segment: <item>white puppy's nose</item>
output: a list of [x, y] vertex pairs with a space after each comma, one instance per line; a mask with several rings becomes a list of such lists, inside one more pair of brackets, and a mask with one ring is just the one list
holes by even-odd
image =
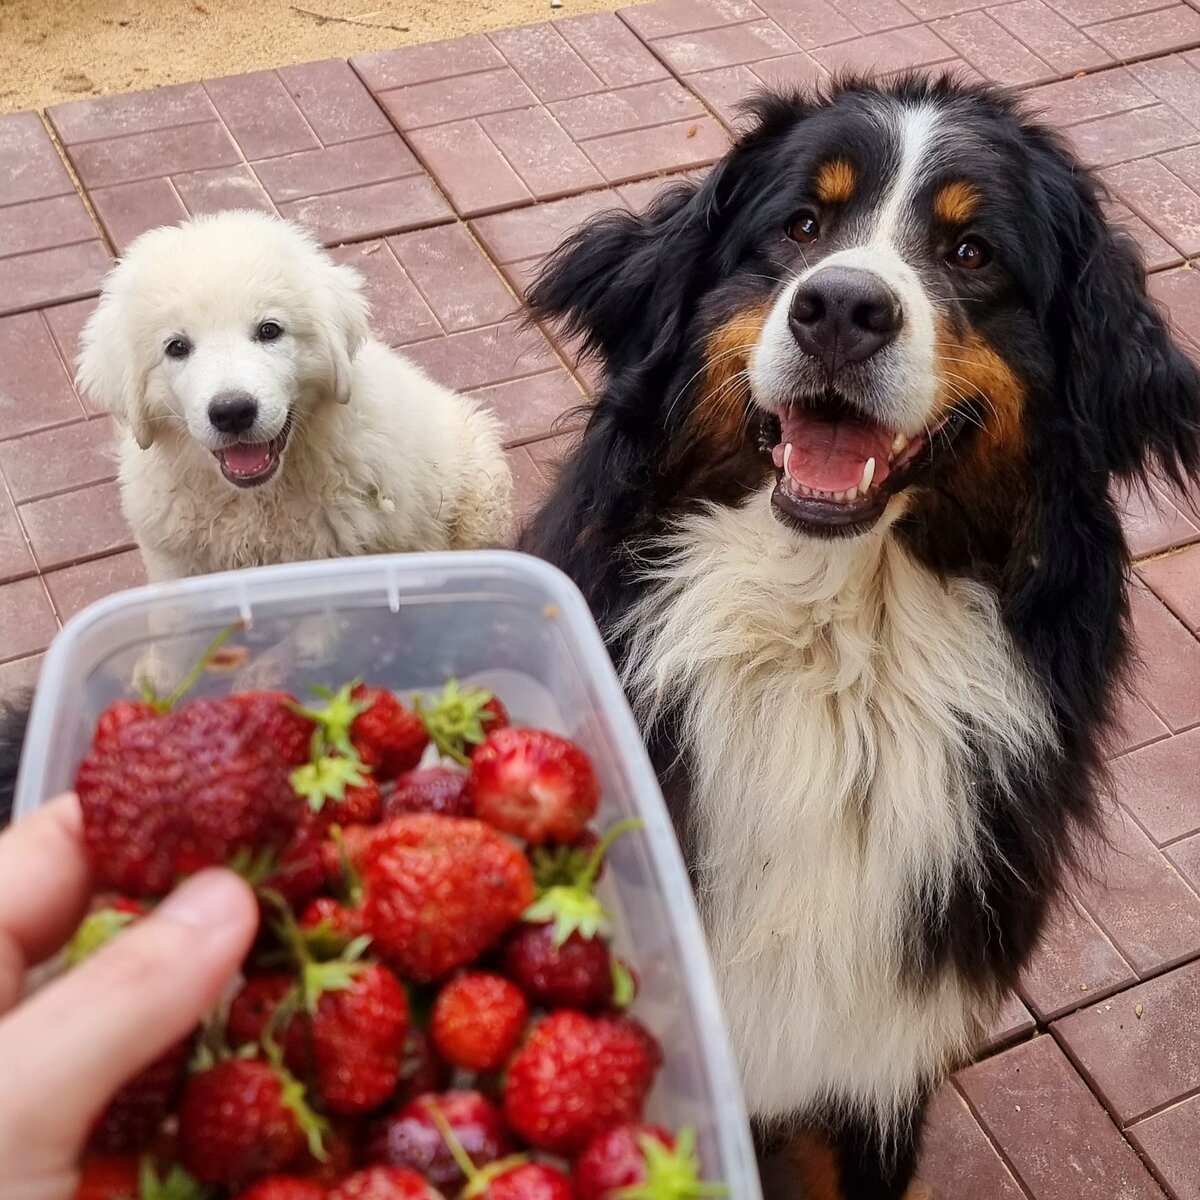
[[208, 413], [211, 424], [219, 432], [229, 434], [241, 433], [251, 428], [257, 419], [258, 411], [257, 402], [250, 396], [244, 393], [229, 392], [219, 394], [213, 398], [208, 407]]

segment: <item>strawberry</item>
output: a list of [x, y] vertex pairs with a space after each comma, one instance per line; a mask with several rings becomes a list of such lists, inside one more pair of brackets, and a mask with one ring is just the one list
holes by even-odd
[[316, 722], [299, 711], [295, 699], [286, 693], [266, 690], [237, 693], [229, 697], [229, 702], [243, 708], [256, 722], [260, 735], [275, 746], [289, 766], [298, 767], [309, 760], [314, 733], [318, 730]]
[[359, 684], [351, 690], [351, 697], [360, 710], [350, 726], [350, 740], [361, 759], [382, 779], [389, 780], [417, 766], [429, 741], [424, 725], [418, 715], [403, 705], [394, 694], [386, 689]]
[[474, 815], [471, 804], [466, 794], [466, 773], [441, 766], [409, 771], [396, 780], [393, 790], [384, 800], [384, 815], [385, 819], [413, 813], [430, 813], [444, 816], [467, 817]]
[[120, 729], [127, 725], [147, 719], [153, 719], [160, 715], [157, 709], [149, 702], [120, 699], [109, 705], [100, 715], [93, 736], [93, 745], [100, 745], [106, 742]]
[[500, 1112], [476, 1091], [452, 1091], [439, 1094], [426, 1094], [381, 1120], [367, 1144], [366, 1154], [369, 1161], [407, 1167], [418, 1170], [440, 1189], [457, 1194], [466, 1181], [466, 1174], [456, 1160], [443, 1131], [448, 1128], [474, 1166], [483, 1167], [504, 1157], [511, 1148]]
[[260, 890], [275, 893], [291, 907], [298, 908], [317, 893], [327, 883], [324, 830], [320, 822], [312, 815], [302, 817], [292, 837], [272, 863], [265, 878], [258, 885]]
[[400, 1104], [405, 1104], [425, 1093], [441, 1091], [449, 1086], [451, 1075], [449, 1067], [436, 1053], [430, 1035], [426, 1030], [414, 1025], [410, 1027], [406, 1038], [397, 1099]]
[[262, 1179], [248, 1188], [237, 1193], [233, 1200], [325, 1200], [326, 1188], [320, 1183], [314, 1180], [294, 1175], [273, 1175]]
[[378, 1107], [396, 1090], [400, 1075], [409, 1017], [406, 993], [393, 974], [380, 964], [355, 961], [352, 947], [345, 958], [325, 963], [311, 963], [305, 966], [305, 987], [309, 1006], [316, 1073], [316, 1092], [327, 1111], [343, 1114], [360, 1114]]
[[418, 815], [397, 818], [377, 828], [363, 854], [364, 919], [375, 950], [404, 976], [418, 982], [430, 982], [468, 964], [492, 947], [527, 908], [534, 894], [529, 864], [518, 848], [493, 829], [476, 820]]
[[628, 975], [613, 961], [603, 935], [610, 917], [593, 892], [596, 873], [615, 839], [642, 824], [635, 818], [614, 824], [594, 845], [572, 880], [545, 888], [523, 917], [525, 925], [513, 933], [504, 951], [504, 970], [534, 1002], [548, 1008], [596, 1009], [615, 1003], [623, 1007], [633, 998], [627, 987]]
[[288, 972], [273, 971], [249, 976], [230, 1002], [226, 1023], [226, 1036], [230, 1044], [236, 1048], [265, 1045], [269, 1040], [281, 1045], [285, 1064], [291, 1072], [306, 1076], [312, 1064], [312, 1041], [307, 1015], [300, 1011], [300, 997], [296, 978]]
[[328, 1193], [327, 1200], [444, 1200], [444, 1196], [413, 1170], [389, 1166], [373, 1166], [358, 1171], [346, 1177]]
[[237, 706], [199, 699], [163, 717], [121, 726], [102, 745], [92, 747], [79, 765], [75, 785], [82, 811], [85, 846], [99, 884], [138, 896], [164, 896], [180, 877], [212, 865], [226, 865], [240, 852], [253, 855], [287, 842], [296, 827], [302, 810], [287, 780], [287, 765], [276, 748], [259, 737], [253, 718]]
[[461, 688], [453, 678], [427, 707], [417, 698], [414, 706], [435, 746], [441, 754], [467, 766], [474, 753], [490, 733], [509, 724], [508, 712], [494, 694], [482, 688]]
[[[600, 836], [592, 828], [585, 828], [572, 842], [565, 844], [550, 844], [531, 848], [530, 855], [536, 885], [541, 891], [557, 885], [569, 885], [574, 883], [587, 866], [600, 840]], [[594, 870], [593, 882], [598, 882], [604, 874], [605, 860], [602, 855]]]
[[578, 1200], [701, 1200], [706, 1197], [724, 1197], [730, 1190], [723, 1185], [704, 1182], [699, 1177], [699, 1166], [695, 1151], [695, 1131], [684, 1128], [677, 1140], [663, 1128], [649, 1125], [629, 1124], [615, 1127], [593, 1140], [577, 1158], [574, 1175]]
[[237, 1185], [287, 1168], [300, 1154], [307, 1141], [315, 1154], [320, 1154], [321, 1123], [306, 1105], [303, 1087], [287, 1072], [264, 1061], [237, 1058], [221, 1060], [190, 1079], [178, 1109], [180, 1162], [203, 1184]]
[[574, 1155], [590, 1141], [613, 1126], [639, 1120], [659, 1062], [651, 1036], [629, 1019], [595, 1018], [564, 1009], [542, 1020], [510, 1063], [504, 1086], [504, 1110], [512, 1130], [534, 1146], [555, 1153]]
[[455, 978], [444, 986], [434, 1003], [430, 1031], [439, 1054], [452, 1065], [476, 1072], [494, 1071], [502, 1067], [516, 1046], [524, 1029], [529, 1013], [528, 1003], [519, 988], [501, 976], [480, 972], [470, 972]]
[[382, 802], [379, 785], [359, 760], [338, 755], [323, 755], [294, 770], [290, 778], [296, 794], [307, 800], [318, 827], [325, 831], [334, 825], [370, 824], [379, 820]]
[[108, 1154], [87, 1154], [80, 1164], [75, 1200], [139, 1200], [139, 1157], [133, 1154], [112, 1155]]
[[547, 841], [572, 842], [596, 813], [599, 800], [599, 785], [590, 760], [578, 745], [547, 731], [508, 727], [492, 732], [473, 755], [467, 788], [477, 816], [500, 829], [538, 846]]
[[322, 957], [336, 957], [352, 941], [364, 934], [362, 913], [360, 909], [330, 897], [318, 897], [310, 902], [300, 916], [299, 927], [307, 942]]

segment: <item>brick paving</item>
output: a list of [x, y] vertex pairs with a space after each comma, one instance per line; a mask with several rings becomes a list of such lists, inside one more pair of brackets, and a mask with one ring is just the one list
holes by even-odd
[[[365, 276], [379, 333], [446, 384], [483, 397], [502, 417], [523, 512], [536, 504], [571, 439], [572, 412], [586, 397], [590, 376], [576, 368], [570, 347], [514, 319], [533, 267], [567, 230], [603, 207], [642, 207], [667, 177], [702, 169], [720, 157], [737, 127], [737, 102], [756, 86], [815, 83], [848, 66], [882, 72], [943, 66], [1022, 89], [1112, 189], [1111, 214], [1142, 246], [1154, 295], [1169, 311], [1184, 344], [1200, 351], [1200, 109], [1200, 0], [669, 0], [428, 45], [60, 105], [0, 118], [0, 696], [31, 682], [59, 624], [92, 600], [144, 578], [118, 507], [109, 418], [91, 411], [71, 384], [78, 335], [111, 259], [146, 227], [229, 206], [257, 206], [301, 221]], [[1123, 500], [1137, 577], [1133, 615], [1141, 659], [1113, 749], [1115, 798], [1108, 849], [1077, 883], [978, 1060], [937, 1096], [921, 1173], [937, 1197], [991, 1200], [1200, 1199], [1200, 712], [1200, 505], [1162, 492]]]

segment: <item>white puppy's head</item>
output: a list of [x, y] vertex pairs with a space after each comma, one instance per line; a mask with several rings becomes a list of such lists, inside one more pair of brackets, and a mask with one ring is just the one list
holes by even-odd
[[83, 330], [77, 380], [82, 391], [124, 423], [144, 450], [160, 437], [184, 435], [211, 454], [224, 477], [239, 488], [261, 485], [275, 476], [293, 427], [320, 402], [350, 400], [351, 358], [369, 333], [360, 276], [333, 261], [304, 230], [278, 218], [252, 211], [227, 211], [148, 231], [137, 239], [106, 279], [98, 307]]

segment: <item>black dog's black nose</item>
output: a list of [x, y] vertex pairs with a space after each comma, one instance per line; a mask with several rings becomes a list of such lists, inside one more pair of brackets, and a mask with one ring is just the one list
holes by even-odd
[[789, 320], [794, 338], [802, 351], [822, 363], [830, 375], [846, 364], [862, 362], [894, 340], [902, 324], [903, 315], [898, 299], [878, 276], [866, 270], [832, 266], [818, 271], [796, 290], [790, 307]]
[[209, 403], [208, 412], [210, 421], [214, 428], [221, 433], [234, 434], [243, 432], [251, 428], [257, 417], [257, 403], [251, 396], [241, 393], [221, 393]]

